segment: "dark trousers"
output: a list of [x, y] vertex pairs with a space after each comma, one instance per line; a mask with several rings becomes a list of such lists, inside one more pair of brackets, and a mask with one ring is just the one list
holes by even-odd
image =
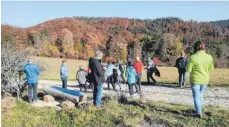
[[179, 85], [181, 86], [185, 84], [186, 82], [186, 71], [179, 71]]
[[87, 91], [87, 84], [79, 84], [80, 90], [81, 93], [84, 87], [84, 93], [88, 92]]
[[133, 84], [129, 84], [128, 82], [128, 84], [130, 95], [133, 95], [134, 94], [133, 85], [135, 85], [135, 83]]
[[121, 72], [121, 77], [123, 82], [125, 82], [124, 74], [125, 73]]
[[39, 83], [28, 83], [28, 101], [31, 102], [38, 100], [37, 99], [37, 84]]
[[141, 91], [141, 81], [142, 73], [137, 73], [137, 85], [135, 85], [137, 91], [138, 91], [137, 86], [138, 85], [140, 93]]
[[61, 78], [62, 82], [62, 87], [67, 89], [67, 77], [63, 78]]
[[110, 90], [110, 83], [111, 83], [114, 90], [115, 90], [115, 85], [113, 81], [113, 76], [111, 75], [112, 76], [108, 76], [107, 79], [108, 90]]
[[147, 70], [147, 80], [149, 84], [150, 82], [150, 78], [155, 84], [156, 82], [156, 81], [153, 77], [153, 71], [149, 70]]
[[94, 91], [94, 83], [89, 83], [89, 88], [93, 90], [91, 91]]

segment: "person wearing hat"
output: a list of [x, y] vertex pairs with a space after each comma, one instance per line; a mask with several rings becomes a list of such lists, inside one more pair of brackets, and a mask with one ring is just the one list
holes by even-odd
[[191, 56], [186, 69], [187, 69], [187, 72], [190, 72], [190, 81], [193, 95], [194, 105], [196, 110], [196, 114], [198, 118], [201, 118], [202, 116], [202, 110], [203, 98], [203, 94], [204, 90], [209, 82], [209, 77], [210, 79], [209, 73], [214, 70], [214, 64], [212, 56], [206, 53], [206, 49], [204, 43], [201, 41], [197, 41], [194, 45], [194, 54], [192, 55]]
[[150, 85], [150, 78], [152, 80], [154, 85], [156, 84], [156, 81], [153, 77], [153, 75], [155, 64], [153, 60], [151, 60], [150, 56], [148, 59], [147, 72], [147, 80]]
[[24, 71], [26, 75], [26, 81], [28, 85], [28, 99], [29, 103], [36, 102], [37, 100], [37, 90], [38, 80], [38, 76], [40, 73], [40, 71], [37, 65], [32, 63], [32, 62], [30, 59], [27, 64], [24, 67]]
[[87, 78], [86, 80], [87, 74], [88, 73], [84, 70], [82, 64], [81, 66], [80, 64], [79, 69], [77, 72], [76, 76], [76, 80], [78, 80], [80, 89], [80, 91], [81, 93], [84, 87], [84, 93], [88, 92], [87, 91], [87, 86], [86, 82]]
[[91, 70], [91, 78], [94, 85], [93, 98], [93, 102], [95, 106], [100, 107], [102, 102], [101, 103], [103, 88], [103, 83], [105, 82], [104, 73], [105, 72], [101, 63], [101, 60], [103, 56], [103, 53], [99, 50], [95, 50], [95, 57], [91, 57], [89, 60], [89, 67]]

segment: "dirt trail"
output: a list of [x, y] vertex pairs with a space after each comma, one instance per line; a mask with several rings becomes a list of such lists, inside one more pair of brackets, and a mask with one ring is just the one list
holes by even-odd
[[[159, 102], [163, 102], [176, 104], [193, 105], [193, 101], [191, 88], [189, 87], [184, 88], [174, 87], [172, 85], [166, 84], [159, 84], [155, 86], [149, 86], [151, 85], [146, 86], [142, 86], [143, 96], [146, 100], [149, 100]], [[204, 100], [203, 105], [206, 106], [217, 106], [227, 108], [229, 108], [229, 88], [225, 88], [217, 87], [213, 88], [207, 87], [204, 92]], [[38, 88], [44, 88], [44, 87], [56, 85], [61, 86], [62, 82], [60, 81], [45, 80], [41, 80], [40, 79]], [[71, 89], [75, 90], [79, 90], [78, 86], [76, 81], [69, 81], [68, 84], [68, 88]], [[128, 88], [126, 84], [121, 84], [122, 88], [121, 92], [123, 92], [128, 98], [129, 96], [129, 92]], [[112, 90], [107, 90], [107, 86], [108, 85], [104, 84], [104, 89], [103, 93], [111, 94], [114, 95], [119, 93]], [[139, 94], [135, 94], [133, 98], [139, 98]], [[93, 92], [89, 89], [88, 93], [90, 94]]]

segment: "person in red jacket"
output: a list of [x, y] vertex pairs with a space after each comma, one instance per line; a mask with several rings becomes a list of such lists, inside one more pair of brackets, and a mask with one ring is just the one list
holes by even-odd
[[[139, 90], [141, 93], [141, 83], [142, 71], [143, 65], [140, 59], [140, 57], [136, 57], [136, 62], [134, 66], [135, 69], [137, 73], [137, 85], [139, 86]], [[137, 87], [136, 90], [138, 91]]]

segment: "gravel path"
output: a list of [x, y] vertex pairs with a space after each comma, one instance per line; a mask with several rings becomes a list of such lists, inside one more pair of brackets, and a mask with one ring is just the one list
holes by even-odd
[[[146, 100], [149, 100], [159, 102], [163, 102], [176, 104], [193, 105], [193, 101], [191, 88], [189, 87], [183, 88], [175, 87], [172, 85], [157, 84], [159, 85], [153, 86], [148, 86], [146, 85], [142, 86], [143, 96]], [[204, 92], [204, 100], [203, 105], [206, 106], [217, 106], [227, 108], [229, 108], [229, 88], [215, 87], [213, 88], [207, 87]], [[128, 88], [126, 84], [122, 84], [122, 90], [118, 92], [116, 92], [112, 90], [107, 90], [107, 86], [105, 83], [103, 93], [115, 95], [115, 94], [119, 94], [120, 92], [124, 93], [128, 98], [129, 96], [129, 92]], [[57, 85], [61, 86], [61, 81], [41, 80], [40, 79], [38, 88], [43, 88], [49, 86]], [[77, 84], [76, 81], [69, 81], [68, 83], [69, 87], [67, 88], [75, 90], [79, 90], [79, 89], [76, 84]], [[137, 92], [134, 96], [134, 98], [140, 98]], [[91, 93], [90, 89], [88, 93]]]

